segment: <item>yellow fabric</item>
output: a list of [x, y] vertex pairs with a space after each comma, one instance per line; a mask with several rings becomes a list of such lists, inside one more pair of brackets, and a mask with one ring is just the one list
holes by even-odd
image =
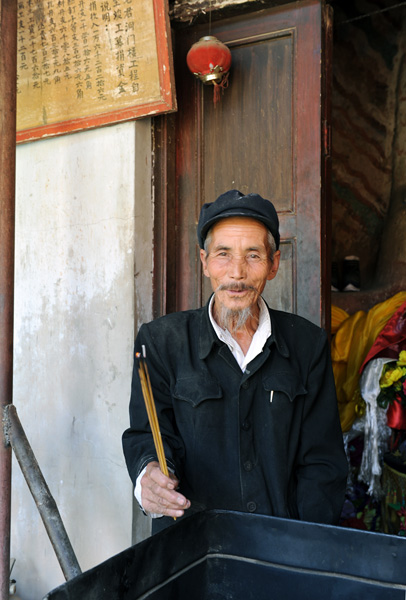
[[336, 333], [339, 327], [343, 321], [349, 317], [349, 313], [348, 313], [344, 310], [336, 306], [332, 305], [331, 308], [331, 333], [334, 334]]
[[371, 308], [368, 312], [360, 311], [345, 318], [344, 311], [336, 307], [332, 306], [332, 324], [335, 328], [335, 334], [332, 340], [331, 349], [333, 368], [336, 386], [341, 425], [343, 432], [348, 431], [359, 414], [363, 404], [359, 390], [359, 370], [364, 360], [377, 337], [391, 317], [406, 299], [406, 292], [400, 292], [391, 298]]

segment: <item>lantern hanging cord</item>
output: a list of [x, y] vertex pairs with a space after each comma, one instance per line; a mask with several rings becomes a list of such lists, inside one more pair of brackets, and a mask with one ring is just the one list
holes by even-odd
[[393, 5], [379, 10], [373, 11], [367, 14], [360, 15], [346, 20], [337, 22], [336, 25], [337, 26], [349, 23], [356, 21], [379, 14], [398, 8], [399, 8], [406, 5], [406, 1]]
[[211, 23], [212, 7], [212, 0], [210, 0], [209, 9], [209, 35], [211, 35]]

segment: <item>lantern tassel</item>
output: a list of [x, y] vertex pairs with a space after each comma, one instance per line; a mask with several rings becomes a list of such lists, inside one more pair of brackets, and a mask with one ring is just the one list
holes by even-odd
[[213, 101], [215, 108], [220, 99], [221, 95], [220, 97], [221, 91], [224, 95], [224, 90], [228, 87], [229, 83], [229, 72], [226, 72], [220, 83], [215, 83], [217, 82], [213, 81], [214, 88], [213, 93]]

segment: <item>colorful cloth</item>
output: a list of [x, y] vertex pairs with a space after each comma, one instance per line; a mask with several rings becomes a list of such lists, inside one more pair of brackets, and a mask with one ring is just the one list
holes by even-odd
[[406, 302], [406, 292], [400, 292], [394, 296], [370, 309], [367, 314], [361, 310], [345, 319], [345, 312], [337, 307], [332, 306], [332, 330], [336, 332], [332, 338], [331, 351], [341, 425], [343, 432], [349, 431], [356, 418], [363, 415], [364, 404], [359, 391], [360, 370], [379, 335], [395, 312]]

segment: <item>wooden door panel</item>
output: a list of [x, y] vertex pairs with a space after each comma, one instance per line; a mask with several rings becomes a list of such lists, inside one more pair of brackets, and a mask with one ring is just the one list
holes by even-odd
[[213, 103], [213, 89], [195, 79], [186, 67], [186, 54], [193, 43], [208, 32], [208, 26], [198, 26], [177, 33], [175, 62], [178, 103], [178, 112], [175, 118], [176, 139], [173, 147], [175, 191], [174, 196], [175, 230], [166, 233], [172, 244], [175, 279], [168, 281], [169, 292], [175, 300], [169, 304], [172, 309], [181, 310], [203, 305], [210, 291], [206, 279], [202, 276], [196, 234], [196, 225], [202, 203], [211, 201], [228, 189], [236, 188], [246, 193], [257, 192], [274, 202], [280, 218], [282, 260], [279, 275], [265, 288], [264, 297], [272, 307], [299, 313], [318, 324], [323, 323], [324, 288], [322, 276], [325, 261], [326, 233], [324, 194], [321, 183], [325, 175], [322, 151], [322, 131], [324, 84], [323, 28], [326, 9], [322, 0], [306, 0], [296, 3], [216, 22], [211, 25], [211, 34], [228, 44], [232, 54], [232, 66], [229, 85], [216, 108]]
[[293, 187], [292, 93], [293, 35], [292, 31], [259, 36], [226, 42], [232, 52], [233, 66], [230, 85], [223, 95], [220, 102], [214, 107], [212, 88], [205, 86], [200, 90], [203, 94], [202, 126], [203, 164], [204, 181], [202, 191], [203, 201], [210, 201], [218, 195], [218, 190], [237, 188], [245, 194], [254, 190], [264, 197], [272, 200], [278, 211], [293, 211], [292, 191]]

